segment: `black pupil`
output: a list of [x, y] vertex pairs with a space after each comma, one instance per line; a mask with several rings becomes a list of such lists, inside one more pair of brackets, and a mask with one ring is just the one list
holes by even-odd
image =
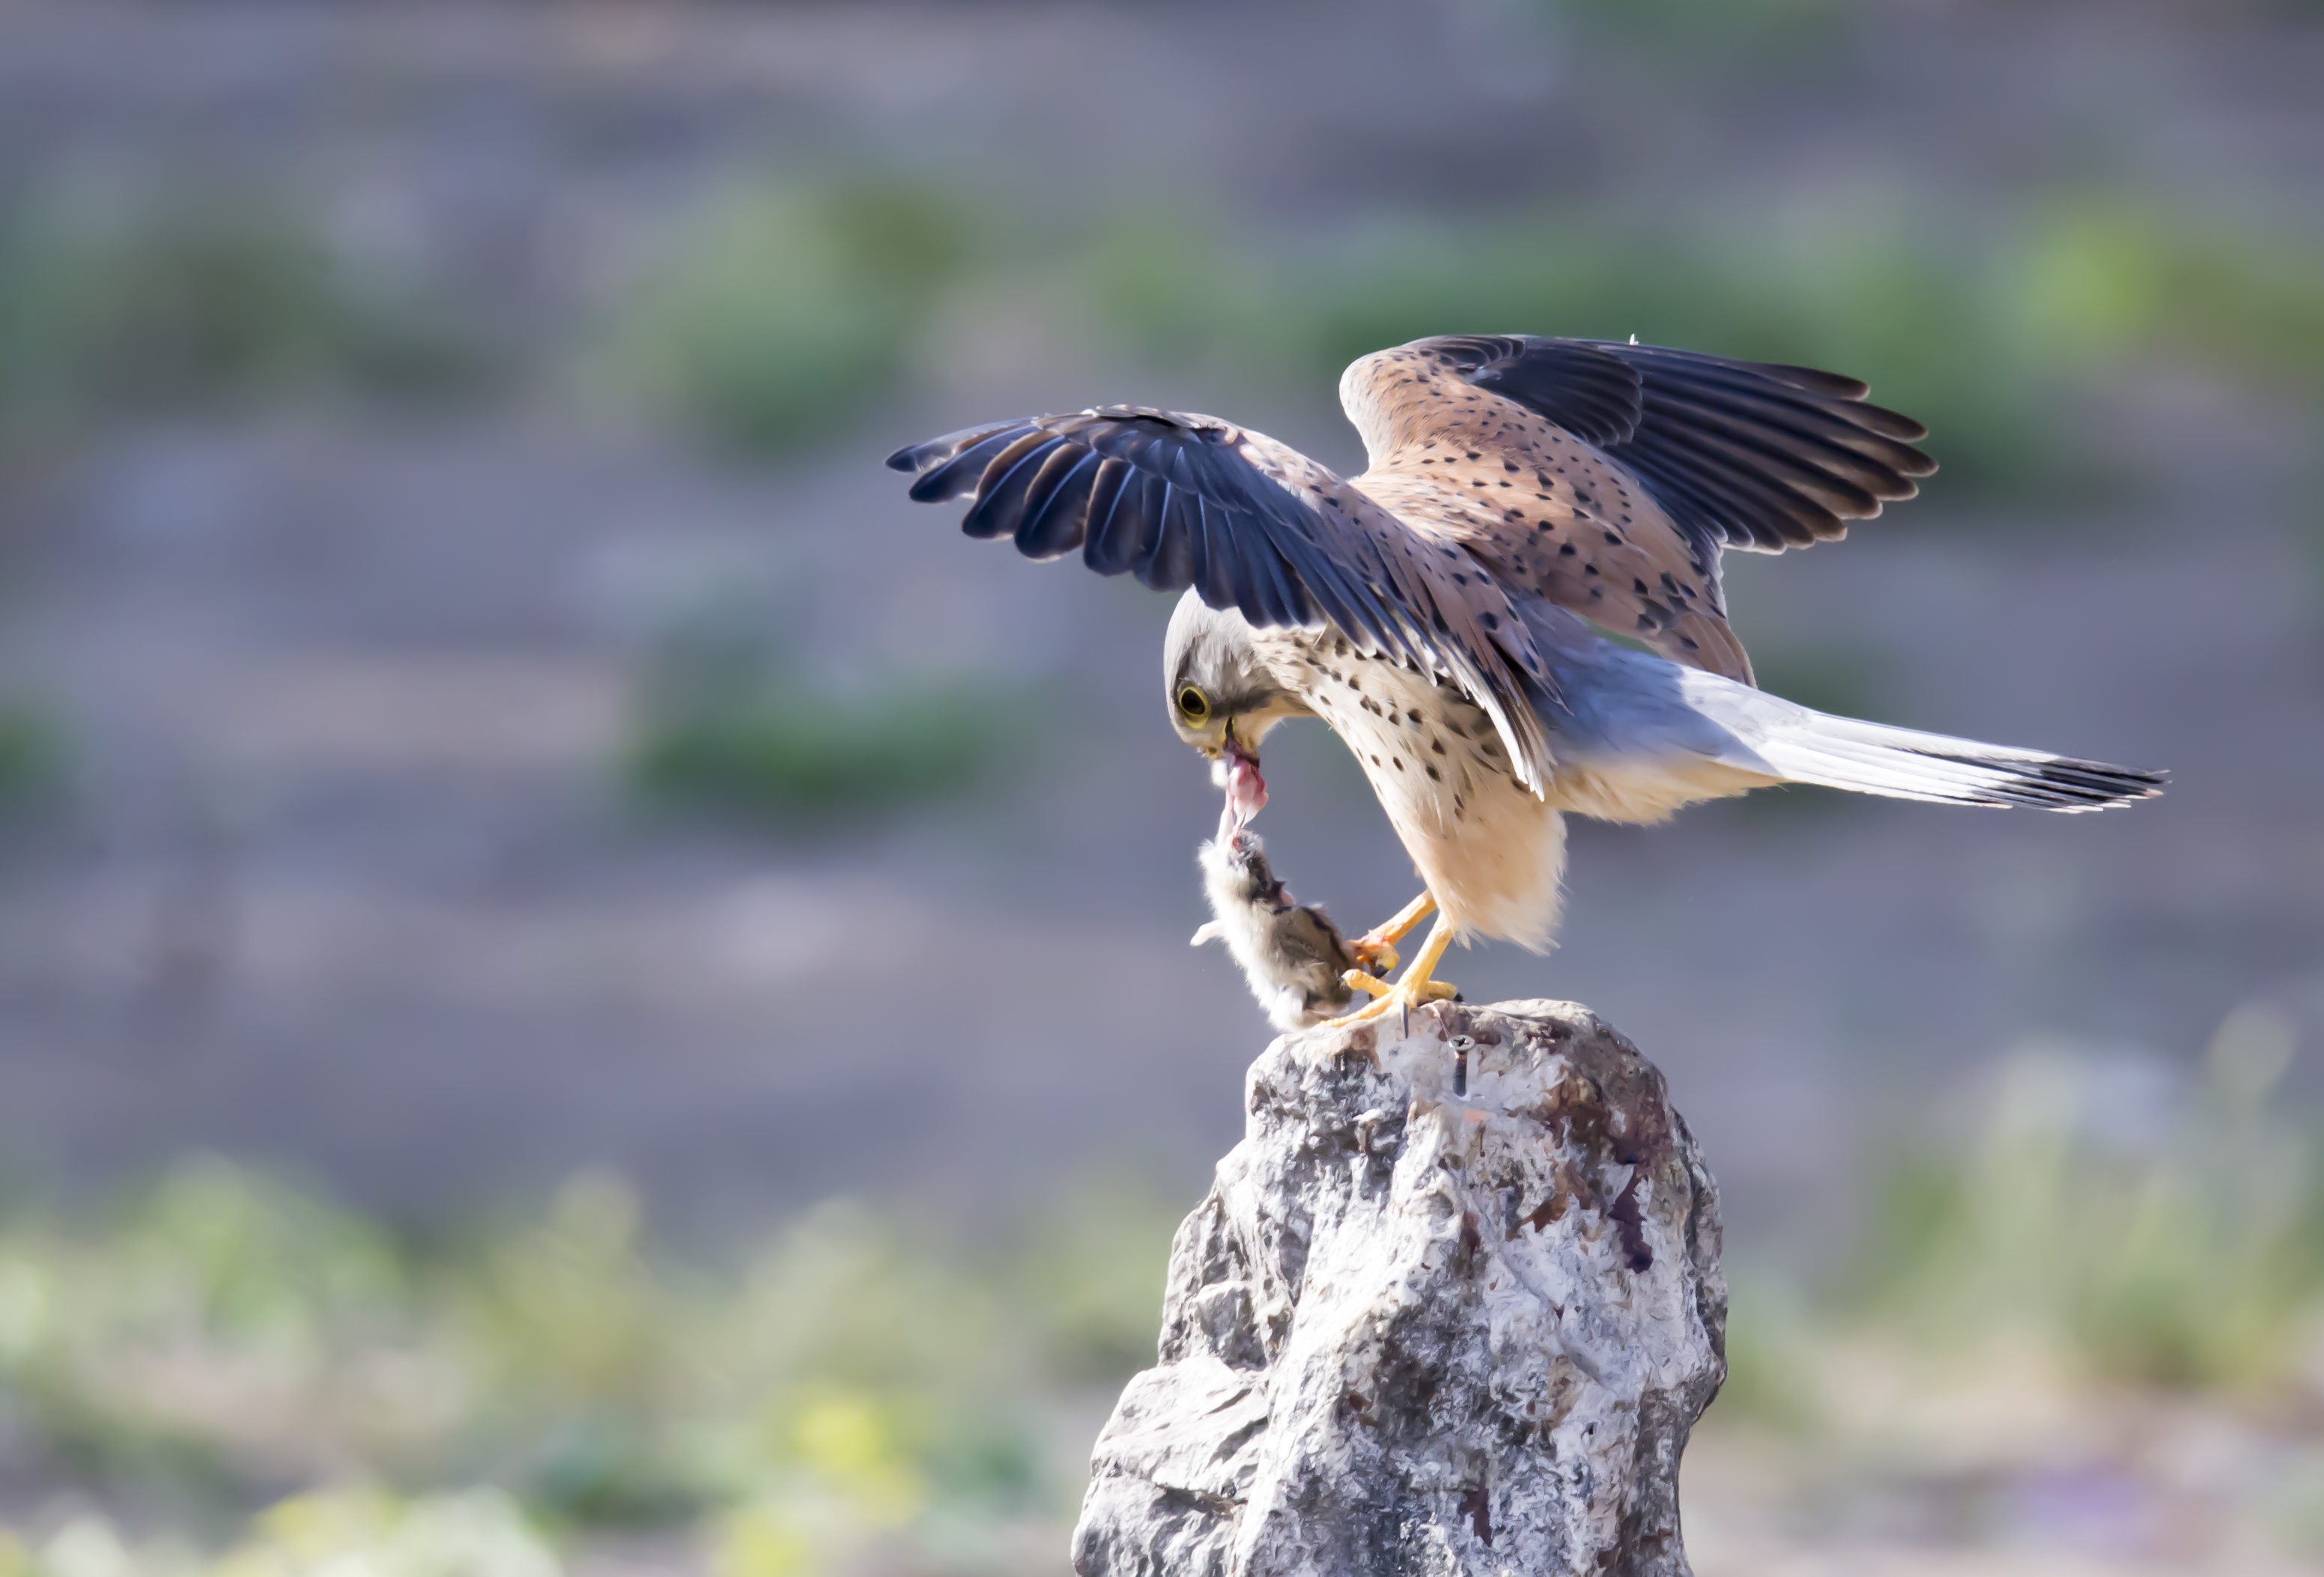
[[1191, 715], [1201, 715], [1206, 708], [1206, 705], [1199, 691], [1189, 689], [1182, 693], [1181, 703], [1183, 709]]

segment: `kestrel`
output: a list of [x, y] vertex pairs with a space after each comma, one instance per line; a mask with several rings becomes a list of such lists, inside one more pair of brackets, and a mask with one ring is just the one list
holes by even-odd
[[[2158, 794], [2164, 775], [1823, 715], [1757, 689], [1720, 597], [1721, 549], [1774, 552], [1839, 538], [1934, 471], [1919, 423], [1866, 401], [1866, 384], [1831, 374], [1641, 345], [1520, 336], [1427, 338], [1358, 359], [1341, 378], [1340, 400], [1367, 447], [1368, 469], [1347, 479], [1268, 438], [1208, 416], [1120, 405], [979, 426], [891, 455], [924, 503], [973, 496], [963, 529], [1045, 560], [1077, 551], [1091, 568], [1183, 593], [1166, 637], [1167, 705], [1179, 737], [1213, 761], [1242, 821], [1265, 802], [1257, 754], [1268, 731], [1288, 717], [1318, 716], [1351, 749], [1425, 885], [1412, 905], [1353, 945], [1372, 970], [1348, 978], [1374, 999], [1356, 1019], [1452, 994], [1433, 973], [1451, 940], [1483, 935], [1544, 950], [1558, 921], [1567, 811], [1624, 823], [1655, 823], [1684, 805], [1788, 781], [1925, 801], [2081, 812]], [[1434, 908], [1438, 918], [1410, 967], [1391, 987], [1396, 943]]]

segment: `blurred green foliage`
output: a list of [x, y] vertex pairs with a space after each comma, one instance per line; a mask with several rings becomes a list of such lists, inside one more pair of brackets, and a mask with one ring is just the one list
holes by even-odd
[[638, 697], [624, 766], [631, 788], [648, 803], [720, 811], [781, 828], [822, 829], [961, 796], [984, 782], [1002, 756], [1033, 737], [1034, 701], [1022, 687], [994, 679], [912, 671], [869, 659], [852, 662], [803, 634], [811, 616], [797, 601], [704, 606], [674, 622], [654, 651]]
[[2006, 1435], [2031, 1392], [2096, 1418], [2106, 1397], [2144, 1407], [2200, 1404], [2217, 1416], [2255, 1417], [2287, 1454], [2238, 1491], [2300, 1548], [2324, 1549], [2324, 1459], [2307, 1424], [2324, 1388], [2315, 1360], [2324, 1335], [2324, 1134], [2276, 1094], [2293, 1047], [2292, 1022], [2271, 1007], [2240, 1009], [2220, 1028], [2191, 1083], [2163, 1065], [2030, 1045], [1998, 1065], [1979, 1124], [1966, 1143], [1911, 1148], [1888, 1165], [1854, 1250], [1819, 1276], [1740, 1269], [1731, 1291], [1728, 1380], [1705, 1425], [1790, 1437], [1836, 1462], [1884, 1459], [1903, 1482], [1930, 1467], [1906, 1442], [1973, 1420], [1997, 1461], [2011, 1461]]
[[1581, 210], [1566, 214], [1426, 230], [1404, 227], [1280, 261], [1273, 288], [1261, 297], [1242, 280], [1240, 263], [1215, 263], [1228, 282], [1207, 290], [1199, 263], [1184, 258], [1168, 270], [1175, 284], [1148, 307], [1122, 290], [1102, 294], [1107, 314], [1146, 346], [1200, 344], [1189, 300], [1228, 304], [1207, 321], [1218, 345], [1288, 362], [1329, 388], [1345, 364], [1371, 350], [1434, 333], [1514, 330], [1643, 341], [1843, 370], [1872, 383], [1877, 398], [1929, 424], [1948, 487], [2039, 493], [2070, 477], [2053, 409], [2063, 397], [2061, 372], [2014, 330], [2015, 316], [1978, 263], [1904, 237], [1843, 233], [1826, 238], [1664, 232]]
[[1715, 1425], [1740, 1423], [1794, 1433], [1811, 1429], [1817, 1422], [1813, 1388], [1804, 1379], [1816, 1370], [1815, 1349], [1821, 1310], [1812, 1308], [1796, 1277], [1729, 1273], [1729, 1312], [1725, 1343], [1727, 1373], [1707, 1420]]
[[775, 821], [819, 825], [870, 816], [957, 794], [976, 783], [1019, 724], [1017, 701], [991, 688], [903, 679], [832, 693], [794, 678], [767, 677], [665, 697], [649, 705], [632, 748], [630, 771], [636, 787], [651, 800], [717, 808]]
[[[1147, 1196], [1105, 1188], [1027, 1224], [1019, 1249], [970, 1259], [856, 1204], [830, 1204], [711, 1269], [654, 1255], [634, 1196], [609, 1176], [578, 1177], [537, 1218], [506, 1218], [423, 1241], [219, 1162], [196, 1162], [110, 1215], [16, 1206], [0, 1223], [0, 1388], [13, 1461], [51, 1483], [85, 1485], [124, 1505], [164, 1503], [228, 1553], [211, 1569], [180, 1548], [130, 1549], [111, 1526], [85, 1518], [0, 1540], [0, 1576], [78, 1577], [84, 1571], [552, 1572], [562, 1543], [615, 1531], [708, 1545], [718, 1569], [745, 1574], [824, 1570], [874, 1540], [898, 1542], [925, 1572], [979, 1570], [1022, 1524], [1051, 1529], [1078, 1496], [1084, 1439], [1059, 1442], [1048, 1416], [1087, 1387], [1111, 1388], [1151, 1356], [1169, 1220]], [[275, 1504], [234, 1536], [250, 1507]]]
[[[1787, 1499], [1804, 1525], [1878, 1526], [1907, 1507], [1912, 1538], [2061, 1548], [2103, 1517], [2107, 1555], [2089, 1569], [2129, 1570], [2130, 1513], [2198, 1491], [2243, 1549], [2273, 1545], [2294, 1570], [2324, 1551], [2324, 1450], [2315, 1427], [2324, 1377], [2324, 1134], [2280, 1093], [2294, 1048], [2294, 1019], [2258, 1002], [2231, 1014], [2194, 1070], [2144, 1057], [2030, 1042], [1991, 1070], [1979, 1121], [1961, 1140], [1905, 1151], [1868, 1211], [1857, 1250], [1822, 1277], [1744, 1272], [1733, 1281], [1726, 1386], [1703, 1426], [1758, 1462], [1784, 1462], [1797, 1479], [1754, 1478], [1755, 1494]], [[2062, 1462], [2080, 1484], [2111, 1486], [2098, 1500], [2054, 1497]]]
[[[1151, 1190], [1116, 1176], [1102, 1178], [1063, 1194], [1027, 1225], [1009, 1260], [1010, 1283], [1024, 1289], [1031, 1304], [1042, 1309], [1049, 1332], [1049, 1359], [1063, 1374], [1102, 1384], [1151, 1362], [1153, 1331], [1164, 1293], [1167, 1250], [1181, 1213], [1167, 1206]], [[1114, 1246], [1126, 1240], [1154, 1249], [1145, 1258], [1120, 1253]]]
[[2062, 1056], [2030, 1055], [2006, 1068], [1983, 1136], [1967, 1154], [1944, 1162], [1925, 1157], [1898, 1168], [1868, 1238], [1859, 1296], [1881, 1319], [1904, 1322], [1928, 1341], [1967, 1344], [2033, 1334], [2100, 1379], [2135, 1385], [2224, 1388], [2260, 1395], [2294, 1379], [2324, 1301], [2324, 1182], [2316, 1135], [2273, 1114], [2268, 1100], [2292, 1053], [2292, 1025], [2268, 1008], [2250, 1007], [2229, 1018], [2211, 1044], [2200, 1086], [2165, 1101], [2126, 1102], [2100, 1067]]
[[[623, 314], [624, 364], [681, 424], [730, 450], [779, 454], [839, 429], [927, 369], [914, 359], [948, 301], [990, 300], [992, 280], [1016, 281], [1028, 327], [1065, 344], [1094, 340], [1156, 364], [1208, 364], [1247, 383], [1314, 396], [1365, 352], [1433, 333], [1516, 330], [1643, 340], [1842, 370], [1873, 383], [1876, 398], [1927, 422], [1948, 493], [2038, 497], [2095, 480], [2099, 466], [2078, 440], [2073, 418], [2126, 367], [2172, 361], [2267, 388], [2324, 395], [2324, 274], [2318, 246], [2293, 235], [2195, 223], [2075, 197], [1977, 229], [1865, 214], [1674, 225], [1588, 204], [1370, 225], [1323, 236], [1268, 235], [1168, 207], [1117, 210], [1070, 233], [1033, 222], [982, 228], [950, 198], [923, 188], [876, 181], [811, 189], [747, 187], [681, 234]], [[1827, 26], [1836, 7], [1803, 2], [1750, 8], [1766, 26]]]
[[[1024, 311], [1027, 329], [1063, 346], [1106, 342], [1153, 364], [1207, 362], [1245, 382], [1323, 398], [1342, 365], [1367, 351], [1432, 333], [1519, 330], [1642, 340], [1839, 369], [1870, 381], [1877, 399], [1928, 422], [1948, 493], [2042, 494], [2097, 474], [2076, 438], [2077, 417], [2126, 372], [2187, 365], [2268, 393], [2324, 401], [2324, 240], [2067, 192], [1977, 227], [1866, 212], [1674, 222], [1587, 202], [1369, 224], [1325, 235], [1268, 234], [1166, 207], [1123, 208], [1065, 226], [988, 199], [972, 205], [930, 185], [872, 175], [800, 184], [748, 181], [715, 198], [674, 235], [601, 326], [565, 325], [602, 345], [623, 383], [684, 429], [728, 452], [782, 456], [853, 423], [932, 369], [946, 309]], [[363, 263], [296, 208], [207, 193], [145, 201], [99, 219], [31, 200], [0, 213], [0, 429], [43, 431], [124, 413], [276, 399], [324, 388], [420, 396], [475, 389], [522, 352], [438, 290]], [[1738, 9], [1687, 0], [1617, 7], [1580, 4], [1581, 24], [1713, 37], [1830, 28], [1842, 8], [1814, 0], [1772, 0]]]
[[441, 295], [393, 282], [327, 246], [316, 226], [291, 208], [223, 193], [161, 198], [101, 217], [29, 200], [0, 215], [0, 428], [46, 433], [102, 419], [258, 401], [330, 387], [383, 395], [438, 396], [473, 385], [486, 374], [493, 355], [484, 336]]
[[676, 241], [626, 308], [615, 335], [619, 356], [635, 381], [691, 429], [730, 452], [778, 455], [858, 420], [872, 401], [895, 387], [943, 286], [964, 269], [971, 254], [969, 226], [939, 194], [907, 184], [872, 181], [804, 189], [751, 187], [715, 204]]
[[2262, 389], [2324, 398], [2324, 254], [2295, 236], [2166, 222], [2086, 204], [1983, 234], [1876, 220], [1672, 227], [1576, 206], [1554, 213], [1392, 226], [1268, 255], [1224, 251], [1204, 224], [1145, 221], [1111, 232], [1085, 260], [1096, 319], [1144, 356], [1225, 356], [1256, 379], [1332, 381], [1345, 364], [1372, 349], [1434, 333], [1516, 330], [1645, 341], [1839, 370], [1870, 382], [1876, 399], [1927, 423], [1948, 493], [2037, 496], [2094, 481], [2098, 461], [2085, 453], [2071, 420], [2126, 367], [2172, 361]]
[[[706, 1261], [657, 1252], [637, 1198], [615, 1177], [579, 1176], [546, 1206], [415, 1237], [221, 1162], [195, 1162], [110, 1213], [17, 1204], [0, 1215], [0, 1426], [20, 1478], [95, 1491], [106, 1505], [169, 1508], [174, 1541], [141, 1543], [111, 1521], [68, 1512], [0, 1536], [0, 1577], [372, 1571], [540, 1577], [601, 1540], [635, 1540], [738, 1577], [828, 1572], [867, 1558], [927, 1573], [1024, 1570], [1025, 1550], [1052, 1544], [1080, 1486], [1087, 1428], [1129, 1370], [1149, 1361], [1173, 1211], [1122, 1184], [1070, 1189], [1002, 1239], [943, 1247], [881, 1212], [838, 1202], [801, 1213], [763, 1241]], [[2032, 1049], [2005, 1063], [1974, 1142], [1898, 1166], [1845, 1278], [1822, 1295], [1794, 1277], [1738, 1275], [1717, 1427], [1743, 1423], [1811, 1440], [1841, 1428], [1868, 1342], [1908, 1365], [1955, 1362], [2005, 1374], [2031, 1351], [2076, 1386], [2203, 1392], [2278, 1413], [2315, 1391], [2311, 1350], [2324, 1314], [2324, 1147], [2274, 1099], [2292, 1044], [2287, 1019], [2253, 1007], [2223, 1026], [2193, 1086], [2175, 1086], [2159, 1068]], [[2304, 1478], [2269, 1489], [2287, 1528], [2316, 1520]]]
[[472, 1489], [404, 1499], [373, 1487], [307, 1493], [281, 1502], [256, 1520], [247, 1539], [211, 1569], [215, 1577], [301, 1577], [305, 1573], [358, 1572], [383, 1577], [556, 1577], [563, 1566], [551, 1545], [508, 1497], [492, 1489]]
[[137, 1539], [96, 1514], [74, 1517], [37, 1541], [27, 1542], [0, 1528], [0, 1577], [316, 1577], [327, 1572], [337, 1577], [557, 1577], [564, 1566], [553, 1544], [506, 1496], [487, 1489], [403, 1498], [370, 1486], [302, 1493], [281, 1502], [254, 1520], [242, 1542], [214, 1562], [178, 1538]]
[[2324, 238], [2272, 235], [2108, 202], [2067, 203], [2035, 226], [2023, 263], [2027, 325], [2052, 353], [2082, 361], [2119, 365], [2139, 356], [2167, 355], [2229, 372], [2267, 388], [2311, 394], [2324, 392]]
[[23, 700], [0, 701], [0, 813], [27, 807], [56, 788], [64, 772], [65, 749], [52, 720], [43, 709]]

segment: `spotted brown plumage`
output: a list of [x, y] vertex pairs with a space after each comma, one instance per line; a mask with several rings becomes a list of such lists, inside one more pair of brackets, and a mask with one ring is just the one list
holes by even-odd
[[1829, 374], [1630, 344], [1507, 336], [1428, 338], [1360, 358], [1342, 374], [1341, 398], [1370, 455], [1366, 471], [1346, 479], [1265, 436], [1204, 416], [1119, 405], [990, 424], [908, 447], [890, 457], [922, 502], [969, 498], [963, 530], [1046, 560], [1078, 551], [1089, 567], [1185, 593], [1166, 640], [1166, 678], [1174, 727], [1227, 770], [1231, 804], [1264, 804], [1257, 752], [1265, 733], [1287, 717], [1320, 716], [1353, 752], [1428, 889], [1396, 920], [1351, 945], [1364, 962], [1392, 969], [1395, 943], [1434, 906], [1440, 917], [1418, 958], [1392, 989], [1357, 971], [1348, 978], [1389, 1005], [1443, 994], [1432, 969], [1454, 936], [1487, 935], [1545, 947], [1556, 921], [1566, 812], [1644, 823], [1700, 800], [1788, 781], [1953, 804], [2096, 810], [2159, 792], [2160, 774], [1830, 716], [1759, 692], [1723, 607], [1719, 559], [1726, 548], [1770, 552], [1839, 538], [1933, 472], [1917, 422], [1868, 402], [1864, 384]]
[[1360, 484], [1397, 515], [1438, 520], [1497, 576], [1674, 659], [1749, 682], [1750, 663], [1726, 620], [1718, 569], [1722, 547], [1772, 552], [1845, 536], [1847, 520], [1877, 516], [1885, 503], [1910, 498], [1936, 463], [1906, 442], [1926, 436], [1919, 423], [1864, 401], [1865, 384], [1806, 369], [1738, 362], [1649, 346], [1498, 335], [1427, 339], [1359, 359], [1342, 377], [1342, 401], [1366, 442], [1370, 461]]

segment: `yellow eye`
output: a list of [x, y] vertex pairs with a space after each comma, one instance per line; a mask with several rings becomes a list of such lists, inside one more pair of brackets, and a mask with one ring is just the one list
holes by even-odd
[[1188, 685], [1178, 693], [1176, 703], [1181, 714], [1190, 722], [1199, 724], [1206, 720], [1210, 713], [1210, 705], [1206, 697], [1199, 688]]

